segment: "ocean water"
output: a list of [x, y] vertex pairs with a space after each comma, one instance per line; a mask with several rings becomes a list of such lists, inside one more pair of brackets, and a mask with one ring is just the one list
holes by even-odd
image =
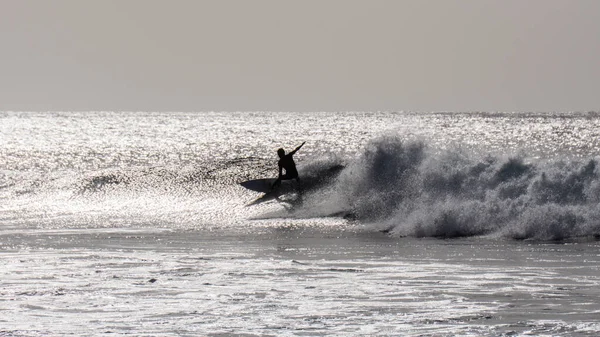
[[[568, 113], [254, 112], [0, 112], [0, 336], [176, 335], [181, 336], [483, 336], [594, 336], [600, 333], [600, 167], [600, 115], [594, 112]], [[302, 181], [317, 186], [296, 199], [246, 206], [261, 195], [240, 187], [239, 181], [277, 176], [277, 148], [292, 149], [305, 140], [307, 144], [295, 155]], [[341, 166], [325, 180], [323, 175]]]

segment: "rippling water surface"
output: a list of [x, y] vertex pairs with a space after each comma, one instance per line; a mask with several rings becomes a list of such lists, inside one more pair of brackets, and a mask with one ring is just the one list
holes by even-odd
[[[190, 113], [104, 112], [24, 113], [0, 113], [0, 296], [0, 336], [129, 334], [136, 335], [474, 335], [596, 335], [600, 328], [596, 319], [600, 310], [598, 238], [600, 234], [600, 172], [597, 166], [600, 117], [593, 113], [290, 113], [284, 112]], [[308, 142], [296, 156], [302, 178], [309, 183], [333, 167], [343, 167], [339, 174], [304, 196], [302, 204], [289, 205], [273, 202], [247, 207], [258, 195], [236, 184], [244, 180], [276, 175], [276, 148], [292, 149], [303, 141]]]

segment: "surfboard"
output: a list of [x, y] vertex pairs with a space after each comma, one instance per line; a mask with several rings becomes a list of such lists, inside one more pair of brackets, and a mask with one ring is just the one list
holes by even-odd
[[280, 202], [284, 202], [292, 204], [301, 204], [303, 196], [332, 182], [343, 169], [344, 165], [338, 164], [330, 166], [323, 166], [318, 169], [313, 169], [301, 172], [302, 179], [298, 181], [296, 179], [280, 181], [282, 182], [273, 188], [272, 187], [277, 179], [273, 178], [266, 178], [249, 180], [238, 183], [243, 187], [249, 190], [264, 194], [246, 206], [254, 205], [273, 200]]
[[274, 178], [266, 178], [262, 179], [258, 179], [245, 181], [240, 183], [240, 185], [247, 189], [257, 192], [262, 193], [267, 193], [271, 191], [273, 183], [275, 183], [276, 179]]
[[[239, 184], [243, 187], [256, 192], [263, 193], [261, 196], [246, 206], [254, 205], [273, 200], [276, 200], [280, 202], [290, 202], [287, 198], [291, 195], [295, 195], [299, 192], [298, 187], [298, 183], [294, 180], [286, 180], [282, 181], [275, 188], [271, 188], [277, 179], [273, 178], [266, 178], [262, 179], [258, 179], [245, 181]], [[283, 200], [278, 198], [283, 197]]]

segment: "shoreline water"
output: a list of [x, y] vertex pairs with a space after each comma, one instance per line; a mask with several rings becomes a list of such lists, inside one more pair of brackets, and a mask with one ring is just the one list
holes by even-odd
[[135, 229], [89, 230], [2, 234], [2, 242], [22, 242], [20, 247], [3, 246], [1, 251], [3, 267], [3, 333], [10, 335], [95, 335], [103, 333], [206, 335], [229, 334], [272, 334], [293, 336], [302, 334], [357, 335], [473, 335], [535, 334], [540, 335], [587, 335], [599, 327], [595, 319], [600, 309], [599, 242], [551, 243], [472, 238], [443, 240], [435, 239], [394, 238], [381, 233], [333, 228], [326, 234], [321, 229], [279, 226], [257, 235], [217, 232]]

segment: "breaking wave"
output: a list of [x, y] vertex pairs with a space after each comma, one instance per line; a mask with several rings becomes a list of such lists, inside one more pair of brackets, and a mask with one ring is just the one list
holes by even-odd
[[524, 156], [505, 157], [481, 156], [459, 150], [442, 152], [432, 148], [422, 141], [405, 141], [393, 135], [372, 140], [356, 159], [350, 161], [333, 184], [314, 193], [300, 212], [311, 215], [343, 214], [364, 223], [372, 223], [381, 230], [400, 236], [451, 238], [458, 237], [491, 235], [517, 239], [558, 240], [576, 237], [600, 236], [600, 183], [597, 159], [581, 161], [558, 160], [529, 162]]
[[[450, 238], [476, 236], [504, 237], [521, 240], [559, 240], [583, 237], [600, 237], [600, 172], [597, 158], [532, 160], [525, 155], [515, 156], [482, 155], [458, 149], [443, 151], [425, 141], [406, 140], [400, 136], [391, 135], [374, 139], [351, 159], [333, 154], [313, 160], [303, 159], [299, 168], [303, 184], [310, 187], [292, 211], [278, 209], [274, 217], [310, 218], [341, 215], [356, 222], [398, 236]], [[92, 226], [104, 226], [118, 220], [133, 223], [175, 223], [193, 227], [199, 223], [230, 223], [234, 220], [240, 223], [259, 215], [265, 210], [243, 207], [257, 195], [238, 186], [240, 181], [274, 176], [276, 163], [273, 158], [247, 157], [241, 158], [200, 162], [185, 166], [164, 166], [90, 171], [75, 175], [50, 176], [42, 174], [25, 179], [25, 175], [0, 176], [0, 198], [4, 203], [0, 210], [5, 221], [20, 223], [26, 221], [37, 224], [73, 226], [77, 223], [88, 223]]]

